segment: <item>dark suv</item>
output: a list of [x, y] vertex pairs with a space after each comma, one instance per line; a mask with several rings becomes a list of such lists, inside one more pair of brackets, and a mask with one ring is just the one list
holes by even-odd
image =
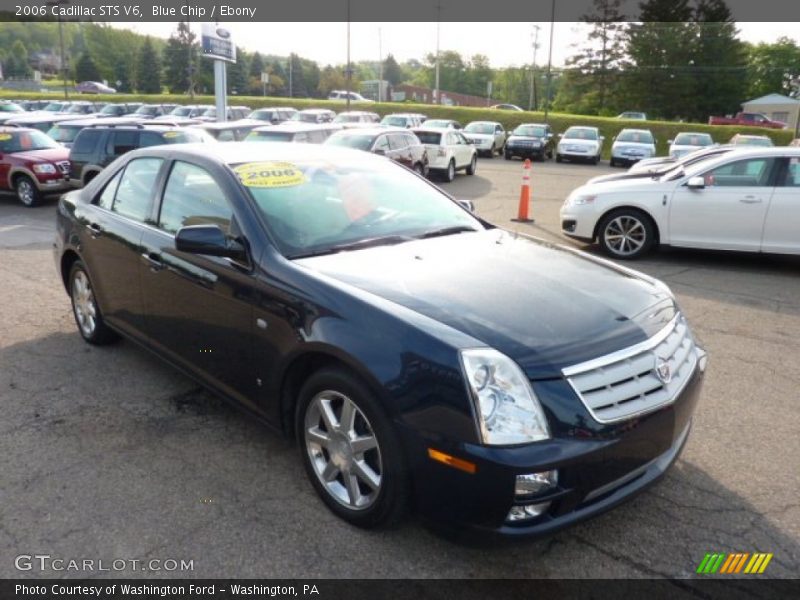
[[70, 183], [75, 187], [81, 187], [85, 185], [114, 160], [125, 153], [138, 148], [166, 144], [204, 142], [214, 142], [214, 139], [202, 130], [182, 128], [164, 124], [127, 124], [116, 126], [109, 126], [100, 120], [97, 125], [83, 128], [75, 138], [69, 154], [70, 166]]

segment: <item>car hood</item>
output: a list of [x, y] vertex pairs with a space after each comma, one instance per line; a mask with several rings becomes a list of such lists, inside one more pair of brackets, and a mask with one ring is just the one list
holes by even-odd
[[297, 260], [298, 264], [348, 285], [385, 299], [433, 319], [504, 353], [515, 360], [532, 379], [560, 377], [563, 368], [642, 342], [665, 326], [677, 310], [669, 290], [659, 282], [610, 262], [531, 238], [495, 229]]
[[542, 142], [546, 141], [546, 137], [534, 136], [512, 135], [508, 138], [508, 142], [515, 141], [531, 141]]
[[599, 141], [594, 140], [572, 139], [563, 138], [559, 141], [559, 145], [570, 146], [582, 146], [595, 148], [599, 145]]
[[647, 173], [632, 173], [630, 177], [625, 177], [618, 179], [611, 179], [595, 181], [593, 180], [574, 190], [570, 194], [570, 196], [592, 194], [648, 192], [659, 189], [666, 185], [671, 187], [675, 185], [675, 182], [669, 182], [663, 183], [657, 179], [653, 179], [651, 175]]
[[494, 133], [489, 134], [483, 133], [478, 133], [464, 132], [465, 137], [474, 139], [489, 140], [493, 140], [495, 135]]
[[69, 156], [69, 149], [65, 147], [56, 148], [37, 150], [32, 150], [14, 153], [13, 156], [16, 158], [24, 161], [39, 162], [47, 161], [56, 162], [68, 160]]
[[631, 148], [654, 151], [655, 149], [654, 145], [650, 143], [634, 142], [619, 141], [615, 141], [613, 145], [613, 149], [618, 149]]

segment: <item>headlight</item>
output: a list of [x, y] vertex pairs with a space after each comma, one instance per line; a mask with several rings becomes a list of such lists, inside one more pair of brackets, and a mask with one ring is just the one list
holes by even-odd
[[569, 199], [569, 203], [573, 205], [579, 205], [592, 204], [597, 199], [597, 195], [588, 195], [584, 194], [574, 196]]
[[53, 174], [57, 172], [56, 168], [53, 164], [47, 163], [37, 164], [33, 165], [33, 171], [38, 174]]
[[529, 443], [549, 439], [550, 435], [545, 416], [541, 406], [524, 374], [514, 361], [494, 349], [488, 348], [462, 350], [460, 356], [465, 374], [475, 405], [482, 442], [489, 445], [508, 445]]

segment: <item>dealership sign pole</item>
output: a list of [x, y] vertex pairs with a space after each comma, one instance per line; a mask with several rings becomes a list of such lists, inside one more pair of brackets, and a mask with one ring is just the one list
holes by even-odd
[[226, 63], [236, 63], [236, 47], [231, 36], [230, 31], [216, 24], [207, 23], [202, 25], [201, 36], [202, 51], [204, 56], [214, 60], [215, 94], [215, 103], [218, 123], [226, 121], [227, 113], [226, 101], [227, 85]]

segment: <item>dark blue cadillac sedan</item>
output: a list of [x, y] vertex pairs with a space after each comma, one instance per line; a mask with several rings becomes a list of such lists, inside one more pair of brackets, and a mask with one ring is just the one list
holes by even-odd
[[232, 144], [153, 147], [130, 152], [113, 163], [85, 188], [66, 194], [59, 203], [56, 258], [81, 336], [91, 344], [106, 344], [122, 335], [138, 343], [297, 442], [310, 481], [328, 507], [345, 520], [365, 528], [395, 524], [408, 508], [449, 527], [518, 536], [546, 533], [609, 509], [657, 480], [675, 460], [686, 441], [707, 362], [667, 286], [653, 279], [588, 255], [493, 227], [418, 175], [381, 157], [341, 148], [301, 144]]

